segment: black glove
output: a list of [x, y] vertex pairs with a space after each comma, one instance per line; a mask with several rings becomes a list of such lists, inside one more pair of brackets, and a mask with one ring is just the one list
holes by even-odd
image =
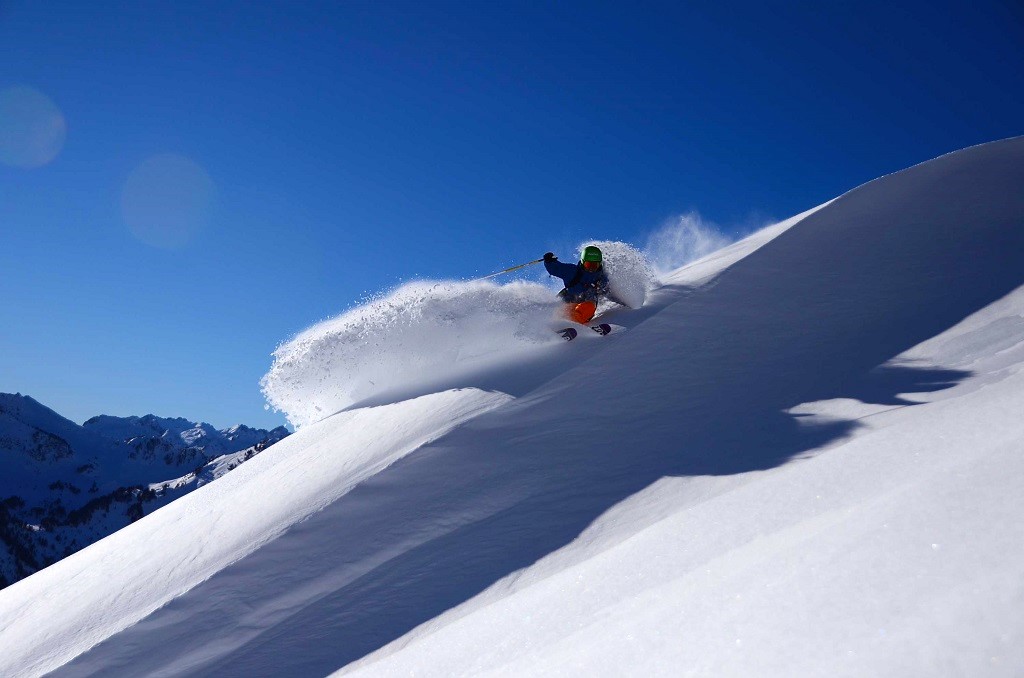
[[543, 260], [546, 261], [557, 260], [557, 258], [552, 252], [548, 252], [543, 255]]

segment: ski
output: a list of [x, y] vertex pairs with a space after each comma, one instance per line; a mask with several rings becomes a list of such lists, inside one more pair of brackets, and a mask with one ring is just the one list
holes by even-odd
[[[576, 328], [571, 327], [567, 327], [562, 329], [556, 330], [556, 333], [560, 335], [565, 341], [570, 341], [574, 339], [578, 336], [578, 332]], [[612, 332], [613, 326], [607, 323], [603, 323], [587, 327], [599, 335], [605, 336]]]

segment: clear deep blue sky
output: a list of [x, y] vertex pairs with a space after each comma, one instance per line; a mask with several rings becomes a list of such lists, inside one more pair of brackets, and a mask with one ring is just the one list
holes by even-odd
[[[264, 410], [258, 383], [278, 342], [359, 299], [414, 276], [459, 278], [486, 273], [590, 237], [638, 242], [673, 216], [693, 209], [728, 231], [798, 213], [878, 176], [965, 146], [1024, 133], [1024, 13], [1019, 2], [651, 3], [621, 2], [64, 2], [0, 0], [0, 139], [10, 147], [0, 161], [0, 391], [27, 393], [78, 422], [95, 414], [183, 416], [225, 426], [238, 422], [268, 427], [284, 420]], [[178, 235], [146, 231], [146, 211], [179, 209]], [[51, 122], [26, 129], [31, 114]], [[25, 147], [20, 133], [43, 135]]]

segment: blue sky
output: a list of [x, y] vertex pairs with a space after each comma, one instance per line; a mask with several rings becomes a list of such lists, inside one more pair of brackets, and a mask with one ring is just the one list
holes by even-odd
[[[731, 233], [808, 209], [865, 181], [965, 146], [1024, 133], [1024, 11], [1017, 2], [942, 3], [272, 2], [63, 2], [0, 0], [0, 391], [27, 393], [78, 422], [97, 413], [182, 416], [224, 426], [239, 422], [270, 427], [284, 418], [264, 410], [258, 383], [277, 344], [317, 320], [336, 314], [363, 297], [415, 276], [457, 278], [480, 275], [592, 237], [640, 243], [672, 216], [693, 210]], [[19, 137], [32, 114], [49, 121], [32, 146]]]

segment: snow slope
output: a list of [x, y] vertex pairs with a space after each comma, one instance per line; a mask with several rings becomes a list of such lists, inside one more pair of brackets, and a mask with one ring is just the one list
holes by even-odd
[[[629, 332], [599, 340], [547, 345], [477, 370], [435, 376], [416, 385], [372, 393], [375, 403], [310, 423], [241, 468], [47, 569], [0, 592], [0, 675], [114, 675], [323, 675], [336, 670], [355, 675], [1019, 675], [1024, 664], [1024, 499], [1019, 490], [1024, 464], [1024, 137], [973, 147], [880, 179], [675, 273], [638, 311], [612, 311]], [[230, 508], [246, 504], [259, 509], [243, 516]]]

